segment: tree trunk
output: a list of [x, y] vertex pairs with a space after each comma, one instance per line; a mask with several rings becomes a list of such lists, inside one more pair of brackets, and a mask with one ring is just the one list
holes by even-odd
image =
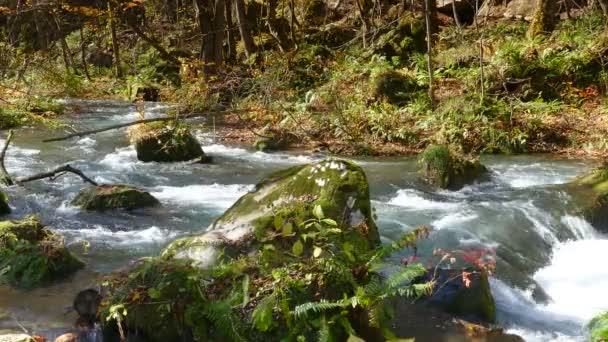
[[225, 36], [225, 29], [226, 21], [225, 14], [226, 0], [215, 0], [213, 24], [213, 28], [214, 52], [214, 57], [215, 67], [218, 68], [223, 63], [224, 57], [223, 45]]
[[85, 75], [89, 81], [91, 81], [91, 77], [89, 71], [88, 72], [88, 67], [86, 59], [86, 42], [84, 38], [83, 30], [82, 26], [79, 30], [81, 43], [80, 45], [81, 49], [81, 56], [83, 67], [83, 68]]
[[434, 77], [432, 58], [432, 26], [431, 13], [432, 6], [431, 2], [434, 2], [434, 0], [425, 0], [424, 12], [425, 12], [426, 31], [427, 45], [427, 62], [429, 82], [429, 87], [428, 92], [431, 104], [431, 108], [435, 109], [434, 108], [434, 84], [433, 75]]
[[246, 55], [248, 58], [255, 53], [256, 49], [253, 39], [248, 21], [246, 17], [244, 5], [243, 0], [235, 0], [235, 6], [237, 21], [239, 28], [239, 30], [245, 51]]
[[227, 32], [227, 51], [225, 56], [227, 60], [234, 60], [236, 53], [236, 40], [234, 30], [234, 26], [235, 28], [232, 12], [233, 5], [232, 7], [233, 0], [225, 0], [227, 1], [225, 13]]
[[552, 0], [538, 0], [538, 3], [534, 15], [530, 24], [528, 30], [527, 34], [529, 38], [534, 38], [541, 35], [551, 33], [555, 27], [556, 5], [556, 1]]
[[270, 35], [276, 40], [278, 44], [281, 51], [283, 52], [289, 48], [288, 37], [287, 39], [286, 32], [280, 27], [280, 23], [276, 16], [277, 7], [278, 3], [277, 0], [268, 0], [267, 9], [268, 13], [268, 18], [267, 23], [269, 30]]
[[369, 31], [370, 27], [370, 24], [361, 2], [363, 0], [355, 0], [357, 5], [358, 14], [360, 19], [362, 23], [362, 39], [363, 47], [366, 48], [367, 46], [367, 35]]
[[[456, 6], [456, 0], [453, 0], [452, 2], [452, 6], [453, 16], [456, 24], [459, 29], [461, 26], [460, 18], [459, 17]], [[477, 14], [477, 9], [476, 12]]]
[[108, 24], [110, 29], [111, 37], [111, 41], [113, 53], [114, 61], [114, 72], [116, 77], [121, 77], [122, 75], [120, 65], [120, 54], [116, 31], [116, 26], [114, 18], [112, 4], [112, 0], [108, 1]]

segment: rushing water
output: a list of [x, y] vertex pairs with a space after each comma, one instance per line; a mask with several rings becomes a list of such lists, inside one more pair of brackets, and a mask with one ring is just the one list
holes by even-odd
[[[459, 192], [435, 191], [424, 186], [418, 179], [415, 158], [358, 159], [367, 173], [383, 242], [388, 242], [420, 224], [428, 224], [434, 228], [430, 238], [421, 242], [421, 253], [430, 255], [432, 248], [454, 249], [495, 248], [497, 257], [497, 273], [491, 284], [497, 303], [499, 322], [528, 341], [584, 341], [583, 324], [594, 315], [608, 308], [608, 297], [604, 293], [608, 285], [608, 271], [596, 262], [608, 258], [608, 242], [581, 218], [569, 215], [565, 209], [570, 198], [553, 185], [564, 183], [593, 167], [590, 163], [558, 159], [545, 156], [484, 157], [483, 161], [493, 172], [492, 180], [464, 188]], [[212, 165], [144, 163], [137, 161], [134, 149], [128, 145], [124, 130], [115, 130], [72, 140], [45, 144], [40, 141], [59, 132], [38, 127], [19, 129], [8, 153], [6, 166], [13, 175], [28, 175], [69, 162], [100, 183], [122, 183], [135, 185], [151, 191], [163, 204], [161, 208], [132, 212], [84, 213], [69, 205], [70, 201], [84, 185], [79, 179], [68, 175], [53, 181], [37, 181], [10, 190], [15, 219], [30, 213], [39, 213], [44, 221], [65, 236], [67, 244], [88, 263], [87, 269], [70, 279], [47, 288], [24, 292], [0, 286], [0, 329], [15, 329], [20, 324], [34, 331], [63, 328], [71, 324], [74, 317], [63, 313], [76, 292], [94, 282], [95, 274], [111, 271], [138, 257], [157, 254], [164, 246], [177, 237], [202, 230], [266, 174], [288, 166], [323, 159], [322, 155], [306, 154], [264, 153], [237, 146], [227, 146], [215, 141], [209, 128], [201, 124], [196, 132], [206, 152], [215, 158]], [[78, 129], [89, 129], [133, 120], [138, 117], [131, 104], [110, 102], [77, 102], [83, 113], [64, 119]], [[168, 107], [148, 103], [147, 110], [149, 116], [161, 115]], [[84, 248], [84, 241], [90, 242], [90, 248]]]

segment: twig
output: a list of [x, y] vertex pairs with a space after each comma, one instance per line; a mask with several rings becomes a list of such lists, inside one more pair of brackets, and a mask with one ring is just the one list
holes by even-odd
[[5, 158], [6, 152], [11, 141], [13, 136], [13, 130], [10, 130], [6, 139], [6, 141], [4, 145], [0, 154], [0, 171], [2, 174], [0, 180], [3, 184], [9, 186], [14, 184], [14, 183], [7, 171], [5, 165]]
[[[105, 127], [97, 129], [77, 132], [63, 136], [43, 140], [43, 142], [50, 142], [67, 140], [76, 137], [80, 137], [94, 134], [106, 131], [127, 127], [134, 125], [153, 122], [178, 120], [176, 117], [163, 117], [160, 118], [143, 119], [127, 123], [119, 124]], [[182, 119], [186, 119], [206, 116], [210, 114], [216, 114], [235, 113], [249, 111], [247, 108], [242, 110], [218, 111], [197, 113], [185, 114], [180, 117]]]
[[68, 172], [73, 173], [77, 175], [85, 182], [87, 182], [95, 186], [98, 186], [98, 183], [97, 183], [86, 176], [81, 170], [74, 168], [68, 164], [67, 165], [61, 166], [55, 169], [50, 171], [37, 174], [31, 176], [23, 177], [16, 178], [15, 181], [17, 184], [21, 184], [32, 181], [47, 178], [52, 178], [59, 174], [63, 174]]

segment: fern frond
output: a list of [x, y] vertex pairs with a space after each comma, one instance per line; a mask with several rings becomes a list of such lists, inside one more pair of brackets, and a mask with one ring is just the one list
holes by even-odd
[[385, 294], [392, 294], [406, 283], [408, 284], [417, 277], [423, 276], [426, 272], [426, 269], [420, 264], [412, 264], [414, 265], [409, 265], [390, 275], [388, 279], [385, 282]]
[[299, 305], [295, 307], [293, 315], [296, 319], [307, 316], [306, 315], [311, 312], [316, 313], [321, 313], [329, 310], [341, 308], [345, 307], [348, 304], [343, 301], [334, 302], [330, 302], [324, 299], [319, 300], [321, 301], [315, 302], [310, 302]]
[[224, 301], [209, 302], [204, 306], [203, 315], [217, 327], [217, 329], [235, 341], [245, 341], [239, 333], [240, 328], [239, 319], [233, 319], [233, 315], [232, 308], [228, 300], [222, 300]]
[[255, 328], [261, 331], [266, 331], [271, 330], [274, 324], [273, 313], [276, 302], [276, 297], [273, 292], [273, 294], [268, 296], [261, 300], [254, 310], [252, 314], [253, 326], [254, 324]]

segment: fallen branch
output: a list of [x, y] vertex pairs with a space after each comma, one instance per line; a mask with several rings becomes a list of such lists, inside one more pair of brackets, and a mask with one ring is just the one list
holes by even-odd
[[77, 132], [63, 136], [43, 140], [43, 142], [50, 142], [67, 140], [76, 137], [80, 137], [94, 134], [102, 132], [131, 126], [141, 124], [153, 122], [168, 121], [176, 120], [181, 119], [186, 119], [199, 117], [203, 117], [207, 116], [211, 114], [222, 114], [244, 112], [249, 111], [246, 109], [241, 110], [219, 111], [196, 113], [184, 114], [177, 117], [165, 117], [159, 118], [143, 119], [127, 123], [120, 124], [109, 126], [102, 128], [84, 131]]
[[74, 168], [68, 164], [67, 165], [61, 166], [53, 170], [25, 177], [20, 177], [15, 179], [15, 183], [20, 184], [36, 180], [47, 178], [53, 178], [60, 175], [67, 173], [72, 173], [78, 175], [82, 180], [91, 184], [98, 187], [98, 183], [97, 183], [86, 176], [81, 170]]
[[13, 185], [14, 183], [7, 171], [5, 165], [5, 158], [6, 152], [11, 141], [13, 136], [13, 130], [10, 130], [8, 134], [4, 145], [0, 154], [0, 170], [1, 174], [0, 177], [0, 182], [8, 186]]

